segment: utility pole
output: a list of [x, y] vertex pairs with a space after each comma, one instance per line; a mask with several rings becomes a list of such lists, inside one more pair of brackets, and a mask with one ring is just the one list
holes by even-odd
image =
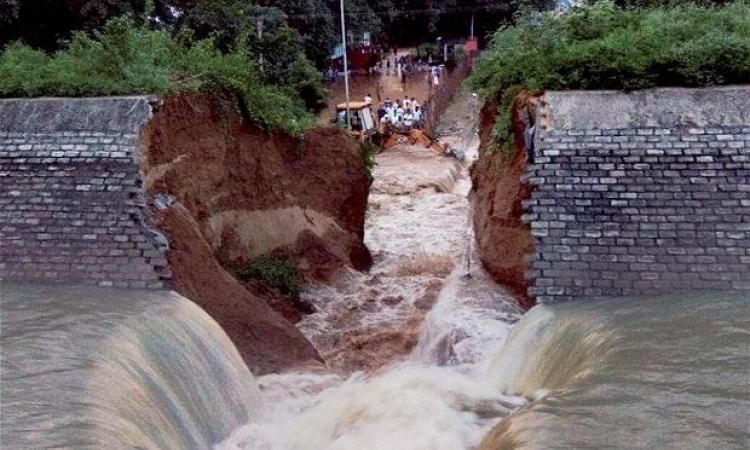
[[[263, 26], [264, 25], [263, 18], [262, 16], [258, 16], [257, 21], [257, 36], [262, 49]], [[261, 51], [259, 55], [259, 64], [261, 71], [264, 71], [264, 59], [262, 51]]]
[[348, 66], [346, 36], [345, 15], [344, 0], [340, 0], [341, 23], [342, 43], [343, 63], [345, 86], [346, 115], [347, 131], [351, 133], [351, 120], [349, 102], [350, 104], [349, 91]]

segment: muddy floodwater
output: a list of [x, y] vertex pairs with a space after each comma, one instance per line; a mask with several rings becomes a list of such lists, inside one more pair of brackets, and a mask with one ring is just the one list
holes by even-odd
[[[481, 270], [472, 248], [473, 236], [469, 216], [469, 165], [476, 154], [476, 142], [470, 136], [475, 116], [467, 113], [471, 107], [470, 93], [463, 91], [456, 101], [461, 103], [442, 127], [456, 147], [465, 145], [461, 160], [417, 146], [401, 146], [382, 152], [377, 159], [366, 225], [366, 243], [373, 253], [375, 262], [369, 273], [343, 272], [333, 285], [310, 290], [304, 296], [319, 310], [297, 324], [319, 351], [332, 371], [303, 371], [259, 377], [258, 381], [265, 395], [275, 399], [272, 412], [262, 420], [248, 424], [217, 448], [222, 449], [457, 449], [474, 447], [497, 420], [528, 401], [523, 396], [503, 395], [481, 381], [482, 372], [489, 362], [493, 350], [502, 347], [513, 325], [523, 315], [515, 299]], [[294, 425], [298, 432], [284, 432]]]
[[174, 293], [0, 283], [2, 369], [0, 429], [3, 448], [287, 450], [634, 449], [746, 449], [750, 444], [750, 298], [745, 294], [718, 292], [629, 299], [592, 299], [570, 304], [536, 306], [524, 314], [514, 298], [480, 268], [473, 247], [467, 168], [477, 153], [474, 131], [476, 117], [468, 91], [459, 94], [440, 129], [462, 158], [447, 157], [416, 146], [401, 146], [379, 155], [367, 218], [366, 241], [376, 261], [369, 273], [343, 271], [330, 286], [310, 286], [303, 296], [318, 309], [297, 324], [326, 360], [327, 368], [307, 367], [255, 378], [221, 328], [196, 305]]

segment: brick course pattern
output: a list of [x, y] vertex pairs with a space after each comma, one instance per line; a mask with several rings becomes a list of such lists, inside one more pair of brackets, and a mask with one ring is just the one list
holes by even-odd
[[[525, 202], [525, 220], [537, 242], [527, 277], [532, 281], [528, 293], [542, 303], [596, 296], [614, 297], [694, 290], [750, 290], [750, 126], [737, 124], [683, 123], [671, 109], [671, 119], [658, 126], [614, 122], [615, 128], [597, 128], [595, 119], [585, 129], [568, 122], [567, 126], [546, 126], [537, 136], [537, 159], [527, 168], [526, 179], [535, 187], [531, 198]], [[644, 116], [654, 115], [652, 109], [661, 107], [645, 104]], [[552, 103], [541, 115], [554, 115], [556, 109]]]
[[151, 113], [145, 98], [112, 98], [106, 99], [72, 100], [58, 99], [0, 101], [0, 280], [79, 283], [106, 286], [161, 289], [168, 287], [170, 276], [165, 256], [166, 247], [162, 237], [146, 225], [144, 219], [145, 196], [138, 164], [138, 132]]

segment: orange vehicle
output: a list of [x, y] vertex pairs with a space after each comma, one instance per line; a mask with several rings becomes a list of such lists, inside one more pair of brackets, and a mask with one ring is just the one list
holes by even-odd
[[335, 115], [333, 122], [341, 126], [346, 127], [347, 108], [351, 116], [351, 133], [362, 141], [372, 141], [377, 144], [381, 141], [377, 123], [376, 123], [370, 103], [362, 102], [349, 102], [348, 107], [346, 103], [337, 104]]

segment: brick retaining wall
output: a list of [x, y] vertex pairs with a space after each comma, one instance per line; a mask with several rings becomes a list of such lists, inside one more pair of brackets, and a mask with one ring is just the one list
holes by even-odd
[[528, 294], [541, 302], [569, 300], [586, 296], [622, 296], [693, 290], [750, 290], [750, 87], [699, 89], [662, 89], [629, 94], [610, 92], [551, 92], [544, 95], [538, 117], [535, 164], [529, 166], [525, 177], [535, 188], [530, 200], [525, 201], [525, 219], [537, 241], [528, 278], [532, 279]]
[[144, 223], [144, 196], [138, 162], [138, 133], [151, 114], [150, 99], [143, 97], [75, 99], [0, 100], [0, 280], [67, 282], [123, 287], [162, 288], [168, 286], [169, 274], [165, 257], [166, 241]]

